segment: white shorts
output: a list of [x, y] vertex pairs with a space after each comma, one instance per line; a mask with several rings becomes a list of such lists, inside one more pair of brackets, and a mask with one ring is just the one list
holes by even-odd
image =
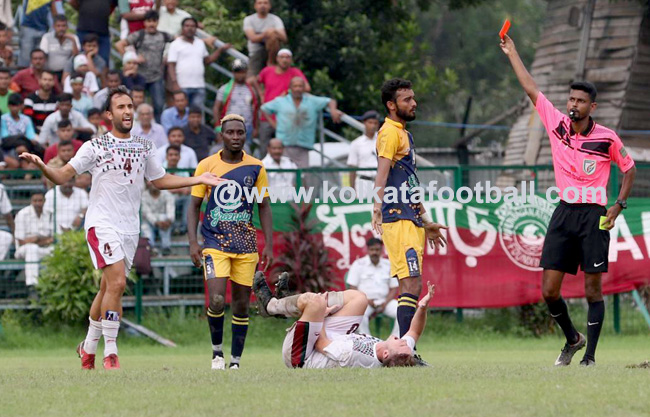
[[324, 326], [328, 336], [354, 333], [359, 327], [363, 316], [335, 316], [328, 317], [322, 322], [312, 322], [298, 321], [291, 326], [288, 330], [283, 343], [282, 352], [285, 365], [289, 368], [316, 367], [310, 364], [310, 360], [315, 356], [323, 356], [317, 355], [314, 351], [316, 342]]
[[99, 228], [92, 227], [86, 231], [86, 237], [89, 248], [92, 261], [95, 268], [100, 269], [118, 262], [124, 260], [124, 261], [127, 276], [131, 268], [138, 244], [139, 238], [139, 234], [123, 234], [109, 228]]

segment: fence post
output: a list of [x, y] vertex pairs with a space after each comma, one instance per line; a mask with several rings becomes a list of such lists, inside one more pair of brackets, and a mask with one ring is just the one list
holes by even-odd
[[141, 325], [142, 317], [142, 308], [143, 286], [143, 277], [139, 276], [135, 284], [135, 308], [136, 322]]
[[620, 334], [621, 332], [620, 319], [620, 295], [618, 294], [614, 294], [613, 297], [613, 322], [614, 330], [616, 334]]
[[[464, 172], [467, 171], [462, 165], [457, 165], [454, 175], [454, 179], [455, 191], [464, 185], [463, 180], [464, 182]], [[456, 308], [456, 321], [459, 323], [463, 322], [463, 308]], [[461, 280], [463, 278], [458, 278]], [[469, 173], [468, 176], [469, 178]], [[462, 281], [461, 284], [462, 286]]]

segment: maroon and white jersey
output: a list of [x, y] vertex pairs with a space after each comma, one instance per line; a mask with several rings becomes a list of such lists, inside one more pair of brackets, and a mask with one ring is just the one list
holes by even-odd
[[128, 139], [119, 139], [109, 133], [84, 143], [69, 163], [78, 174], [89, 172], [92, 176], [92, 185], [84, 229], [97, 228], [110, 228], [124, 234], [140, 234], [140, 218], [139, 213], [142, 194], [145, 179], [152, 181], [163, 177], [166, 173], [159, 161], [155, 158], [156, 148], [151, 140], [133, 135]]

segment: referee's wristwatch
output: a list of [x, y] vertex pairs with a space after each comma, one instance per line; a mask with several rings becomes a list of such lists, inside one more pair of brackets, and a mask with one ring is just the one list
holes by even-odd
[[617, 199], [616, 204], [619, 204], [622, 209], [627, 209], [627, 204], [626, 200], [618, 200]]

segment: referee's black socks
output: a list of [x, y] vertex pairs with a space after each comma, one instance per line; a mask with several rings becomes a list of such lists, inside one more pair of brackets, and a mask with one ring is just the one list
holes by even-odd
[[569, 316], [567, 306], [562, 297], [561, 297], [553, 301], [547, 301], [548, 308], [551, 315], [562, 329], [569, 344], [573, 344], [577, 343], [579, 337], [577, 331], [574, 327]]
[[397, 319], [399, 327], [400, 338], [404, 336], [408, 331], [410, 327], [412, 319], [415, 314], [417, 307], [418, 300], [418, 296], [412, 294], [406, 293], [402, 293], [398, 298]]
[[596, 302], [592, 302], [588, 303], [588, 311], [587, 346], [585, 354], [585, 358], [595, 361], [595, 353], [605, 314], [605, 306], [604, 301], [600, 301]]

